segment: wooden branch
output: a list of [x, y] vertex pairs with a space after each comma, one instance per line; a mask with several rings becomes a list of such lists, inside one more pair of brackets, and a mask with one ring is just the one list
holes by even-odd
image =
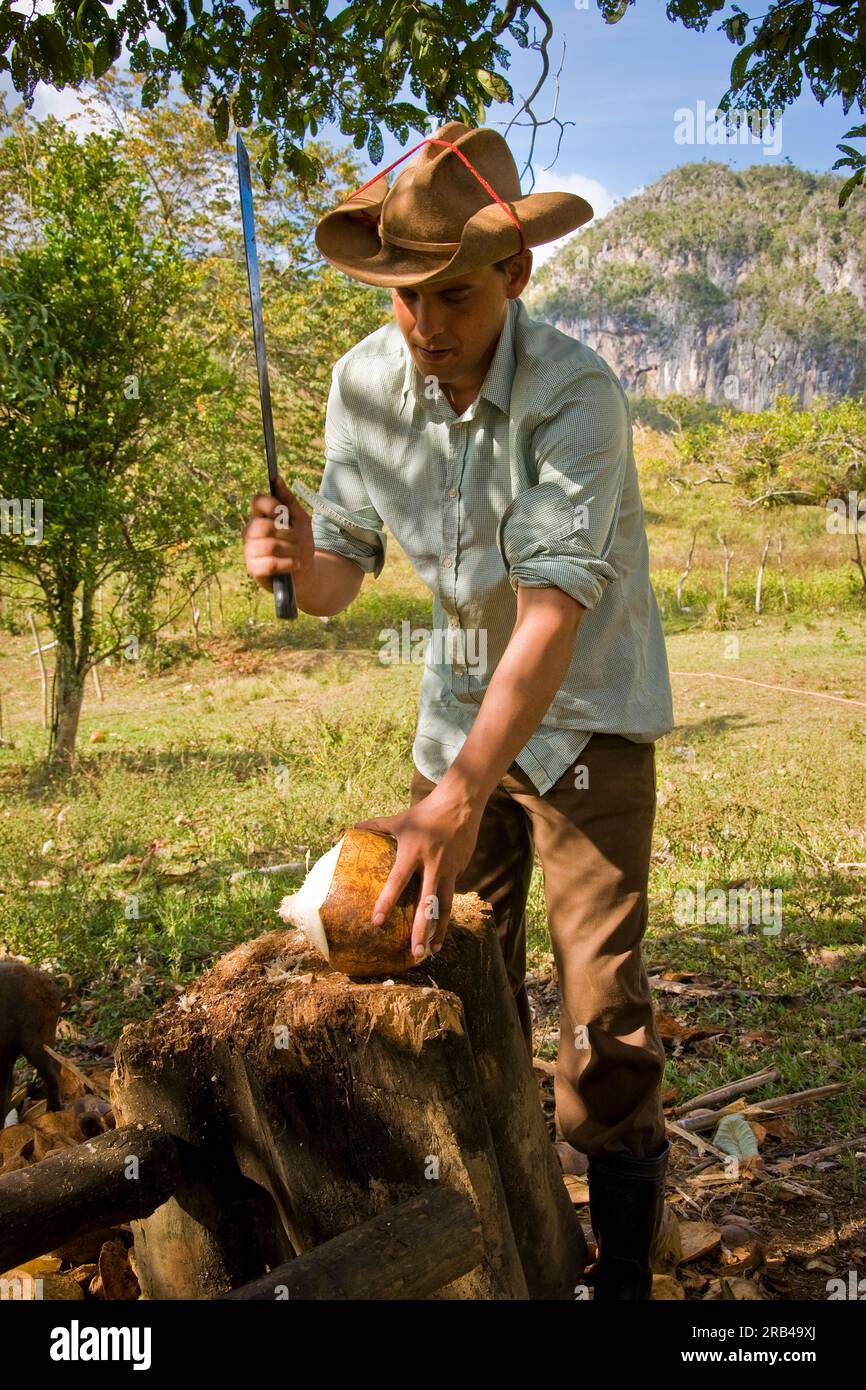
[[761, 609], [763, 582], [763, 578], [770, 541], [769, 536], [765, 542], [758, 570], [756, 582], [755, 609], [756, 613], [760, 613]]
[[710, 1129], [727, 1114], [733, 1113], [742, 1115], [746, 1119], [753, 1118], [760, 1121], [763, 1117], [773, 1117], [820, 1099], [836, 1094], [845, 1089], [843, 1082], [814, 1088], [748, 1105], [741, 1110], [733, 1111], [729, 1108], [714, 1111], [704, 1116], [696, 1115], [683, 1117], [682, 1126], [692, 1132]]
[[725, 1103], [736, 1098], [740, 1095], [779, 1080], [780, 1074], [776, 1068], [770, 1068], [750, 1075], [733, 1082], [703, 1093], [673, 1108], [670, 1113], [676, 1117], [705, 1106], [720, 1103]]
[[666, 1130], [668, 1134], [687, 1142], [698, 1151], [701, 1156], [711, 1154], [724, 1160], [728, 1156], [720, 1149], [709, 1141], [701, 1139], [698, 1135], [693, 1133], [672, 1121], [666, 1120]]
[[789, 598], [783, 562], [783, 539], [781, 533], [777, 536], [777, 554], [780, 576], [780, 583], [782, 588], [784, 608], [787, 610], [789, 606]]
[[677, 608], [682, 612], [682, 592], [685, 581], [690, 573], [696, 540], [697, 529], [693, 534], [691, 543], [686, 562], [686, 567], [679, 579], [676, 588]]
[[775, 1115], [788, 1112], [799, 1107], [841, 1092], [845, 1089], [845, 1083], [833, 1083], [771, 1098], [770, 1100], [751, 1104], [742, 1112], [747, 1116], [752, 1113], [762, 1112]]
[[726, 539], [719, 529], [716, 534], [723, 551], [723, 598], [727, 600], [729, 593], [729, 581], [731, 560], [734, 552], [728, 547]]
[[151, 1214], [172, 1195], [180, 1178], [180, 1161], [174, 1137], [156, 1126], [131, 1126], [115, 1130], [0, 1178], [0, 1269], [10, 1269], [87, 1233]]
[[797, 489], [789, 490], [771, 490], [754, 499], [740, 498], [735, 500], [747, 508], [752, 508], [764, 502], [773, 502], [780, 498], [791, 497], [799, 497], [804, 503], [816, 503], [820, 500], [816, 494]]
[[47, 697], [47, 674], [41, 645], [32, 610], [28, 610], [28, 619], [35, 644], [35, 653], [38, 657], [40, 673], [42, 704], [42, 727], [46, 728], [48, 724]]
[[857, 1137], [838, 1142], [818, 1149], [802, 1155], [784, 1158], [766, 1166], [768, 1172], [783, 1175], [798, 1167], [805, 1166], [812, 1166], [822, 1159], [832, 1157], [848, 1148], [856, 1146], [866, 1146], [866, 1134], [862, 1134]]
[[329, 1240], [313, 1250], [222, 1297], [221, 1301], [284, 1300], [372, 1300], [423, 1299], [476, 1267], [484, 1256], [480, 1223], [475, 1206], [466, 1195], [446, 1186], [418, 1195]]

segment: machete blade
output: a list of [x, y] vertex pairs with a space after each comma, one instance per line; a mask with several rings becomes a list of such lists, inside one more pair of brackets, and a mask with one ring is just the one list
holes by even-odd
[[[272, 409], [264, 334], [259, 269], [255, 235], [254, 214], [249, 157], [239, 131], [236, 138], [238, 174], [243, 232], [263, 428], [270, 491], [272, 496], [276, 496], [276, 481], [278, 473]], [[292, 575], [276, 575], [273, 582], [276, 617], [295, 620], [298, 612]]]

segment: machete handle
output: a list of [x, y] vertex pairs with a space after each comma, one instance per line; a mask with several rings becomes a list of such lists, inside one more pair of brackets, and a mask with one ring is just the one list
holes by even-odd
[[[275, 604], [275, 614], [278, 619], [297, 619], [298, 611], [293, 580], [291, 575], [274, 575], [273, 580], [273, 593]], [[277, 476], [270, 481], [270, 492], [272, 497], [277, 498]]]
[[273, 592], [275, 603], [275, 611], [277, 619], [296, 619], [298, 613], [293, 581], [291, 575], [276, 575], [273, 579]]

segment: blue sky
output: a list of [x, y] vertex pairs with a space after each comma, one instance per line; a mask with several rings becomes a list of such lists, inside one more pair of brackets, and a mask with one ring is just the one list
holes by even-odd
[[[637, 0], [617, 25], [605, 25], [593, 0], [553, 0], [546, 6], [556, 33], [551, 46], [551, 76], [533, 106], [540, 120], [552, 114], [555, 94], [553, 75], [564, 57], [556, 108], [557, 116], [567, 124], [554, 168], [547, 169], [556, 152], [556, 129], [551, 125], [539, 133], [534, 159], [535, 191], [561, 189], [582, 194], [601, 217], [616, 202], [647, 185], [677, 164], [705, 158], [723, 160], [735, 167], [786, 160], [814, 172], [829, 171], [839, 154], [835, 147], [852, 125], [863, 119], [853, 107], [846, 118], [837, 99], [820, 108], [808, 89], [784, 114], [778, 135], [737, 144], [677, 143], [675, 131], [685, 132], [682, 110], [692, 113], [697, 131], [713, 119], [698, 113], [712, 110], [727, 88], [731, 61], [738, 51], [712, 23], [703, 34], [667, 20], [663, 0]], [[509, 43], [514, 58], [507, 75], [515, 93], [529, 93], [539, 74], [538, 54]], [[76, 107], [74, 92], [58, 93], [41, 85], [33, 114], [68, 114]], [[528, 150], [528, 131], [513, 126], [507, 137], [522, 171]], [[488, 110], [487, 124], [504, 131], [514, 108], [495, 105]], [[385, 165], [402, 153], [400, 145], [385, 131]], [[346, 142], [337, 127], [319, 132], [342, 144]], [[551, 254], [556, 244], [536, 249], [536, 264]], [[529, 179], [524, 173], [523, 190], [529, 191]], [[331, 9], [340, 9], [345, 0], [336, 0]]]

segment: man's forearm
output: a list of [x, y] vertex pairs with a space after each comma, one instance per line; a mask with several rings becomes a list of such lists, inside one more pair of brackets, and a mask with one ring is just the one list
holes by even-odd
[[488, 686], [470, 734], [439, 785], [442, 792], [454, 797], [456, 803], [479, 817], [496, 784], [537, 729], [565, 675], [573, 655], [577, 626], [586, 609], [560, 590], [519, 588], [518, 618], [507, 647]]
[[343, 611], [355, 598], [363, 581], [364, 573], [358, 565], [342, 555], [317, 549], [312, 565], [293, 575], [297, 604], [302, 611], [313, 616], [333, 616]]

